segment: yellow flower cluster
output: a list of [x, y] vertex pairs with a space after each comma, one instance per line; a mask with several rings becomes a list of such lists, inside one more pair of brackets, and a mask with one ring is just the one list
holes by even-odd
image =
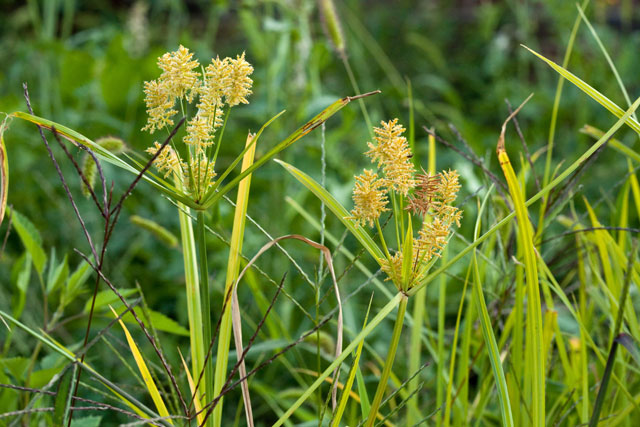
[[402, 134], [406, 131], [402, 125], [397, 124], [398, 119], [394, 119], [388, 122], [381, 122], [382, 128], [373, 128], [376, 135], [375, 139], [377, 146], [370, 142], [368, 144], [370, 150], [364, 154], [370, 157], [372, 162], [377, 162], [379, 168], [382, 167], [385, 175], [385, 185], [389, 188], [405, 196], [408, 194], [409, 190], [413, 188], [415, 184], [413, 177], [415, 173], [415, 169], [411, 161], [412, 155], [406, 139]]
[[[353, 192], [354, 207], [349, 218], [362, 225], [367, 224], [371, 227], [378, 222], [381, 214], [387, 210], [388, 195], [402, 206], [407, 205], [406, 210], [398, 209], [394, 206], [394, 215], [401, 216], [407, 211], [422, 218], [422, 224], [417, 234], [413, 239], [412, 268], [411, 277], [404, 279], [409, 282], [405, 289], [418, 282], [426, 273], [430, 261], [437, 257], [446, 245], [450, 230], [454, 223], [459, 227], [462, 214], [460, 210], [453, 205], [460, 189], [458, 172], [450, 170], [433, 175], [424, 172], [417, 175], [412, 160], [412, 155], [406, 139], [403, 135], [405, 128], [395, 119], [381, 123], [381, 127], [375, 129], [375, 143], [368, 142], [369, 150], [365, 153], [382, 171], [382, 177], [372, 170], [365, 169], [362, 175], [356, 177], [356, 182]], [[398, 287], [402, 280], [403, 253], [399, 250], [392, 254], [387, 253], [387, 258], [380, 261], [382, 269]]]
[[[215, 174], [211, 148], [215, 143], [216, 131], [223, 126], [223, 117], [234, 106], [248, 103], [247, 97], [251, 94], [253, 68], [245, 59], [245, 54], [239, 55], [235, 58], [213, 59], [204, 70], [186, 47], [180, 45], [177, 51], [165, 53], [158, 60], [158, 65], [162, 72], [158, 79], [144, 83], [144, 89], [148, 118], [146, 126], [142, 130], [151, 133], [174, 125], [174, 118], [178, 113], [178, 108], [186, 116], [189, 112], [188, 105], [197, 100], [195, 110], [187, 121], [186, 132], [182, 140], [189, 148], [185, 150], [188, 162], [184, 162], [175, 147], [167, 147], [155, 161], [156, 168], [167, 176], [173, 171], [177, 176], [182, 177], [184, 186], [197, 201], [212, 184]], [[154, 155], [160, 145], [155, 141], [154, 146], [146, 150]]]
[[381, 188], [384, 184], [383, 180], [379, 179], [377, 174], [371, 170], [365, 169], [362, 175], [356, 177], [356, 183], [353, 192], [353, 197], [355, 206], [351, 213], [353, 215], [348, 219], [353, 219], [363, 223], [369, 223], [370, 227], [374, 225], [374, 221], [378, 219], [381, 213], [388, 210], [385, 206], [388, 202], [386, 194]]

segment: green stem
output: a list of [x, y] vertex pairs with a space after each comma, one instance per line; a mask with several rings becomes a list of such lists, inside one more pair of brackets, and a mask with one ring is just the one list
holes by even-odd
[[383, 398], [387, 385], [393, 364], [401, 333], [408, 301], [408, 297], [402, 294], [398, 308], [398, 311], [389, 349], [381, 377], [370, 409], [368, 418], [366, 423], [366, 427], [372, 427], [376, 419], [376, 415]]
[[[178, 202], [182, 247], [184, 264], [190, 339], [192, 358], [192, 376], [195, 380], [200, 377], [200, 373], [204, 363], [205, 348], [202, 330], [202, 314], [199, 283], [195, 241], [191, 219], [189, 212], [189, 208]], [[197, 398], [204, 394], [200, 391]]]
[[[203, 336], [203, 340], [206, 345], [210, 343], [212, 338], [211, 333], [211, 326], [210, 303], [208, 276], [208, 267], [206, 245], [206, 241], [205, 218], [204, 211], [197, 211], [197, 239], [200, 280], [201, 311]], [[205, 371], [203, 378], [206, 392], [205, 397], [205, 402], [214, 399], [212, 378], [214, 378], [213, 368], [213, 364], [210, 360], [206, 367], [204, 367]]]

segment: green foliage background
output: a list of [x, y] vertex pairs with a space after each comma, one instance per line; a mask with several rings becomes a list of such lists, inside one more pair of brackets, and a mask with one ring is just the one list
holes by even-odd
[[[131, 151], [141, 152], [153, 142], [153, 137], [140, 131], [145, 122], [142, 83], [157, 77], [156, 58], [182, 44], [192, 49], [203, 64], [216, 55], [233, 56], [244, 51], [255, 69], [251, 104], [234, 109], [219, 162], [226, 166], [243, 147], [247, 130], [256, 130], [278, 111], [287, 110], [263, 135], [256, 157], [337, 98], [355, 94], [343, 65], [323, 31], [315, 0], [178, 1], [124, 2], [56, 0], [4, 1], [0, 3], [0, 112], [26, 111], [21, 84], [27, 81], [36, 115], [61, 123], [94, 139], [107, 135], [122, 137]], [[406, 82], [411, 81], [415, 106], [416, 156], [427, 167], [427, 135], [422, 126], [433, 127], [440, 136], [464, 148], [450, 127], [451, 123], [492, 171], [501, 177], [494, 153], [502, 120], [508, 115], [505, 98], [516, 106], [532, 92], [536, 94], [517, 118], [532, 154], [545, 146], [558, 75], [520, 46], [521, 42], [560, 64], [577, 11], [572, 1], [361, 1], [336, 2], [347, 44], [347, 54], [362, 93], [379, 89], [383, 93], [365, 100], [374, 123], [396, 117], [409, 126], [409, 107]], [[181, 254], [125, 219], [134, 214], [153, 219], [177, 235], [178, 221], [174, 206], [143, 183], [126, 203], [125, 214], [110, 245], [107, 261], [108, 276], [124, 290], [139, 284], [150, 307], [186, 325]], [[10, 166], [9, 204], [33, 222], [49, 255], [55, 249], [58, 259], [67, 253], [71, 267], [81, 260], [71, 249], [89, 250], [37, 131], [33, 126], [14, 120], [5, 138]], [[357, 103], [352, 103], [327, 123], [281, 154], [281, 158], [320, 180], [340, 202], [349, 207], [354, 176], [368, 164], [362, 154], [370, 134]], [[322, 214], [318, 200], [271, 161], [254, 175], [248, 214], [273, 236], [296, 232], [318, 241], [320, 234], [284, 200], [290, 196], [317, 220]], [[640, 44], [640, 11], [636, 1], [597, 1], [590, 5], [589, 16], [610, 53], [631, 95], [639, 93], [638, 48]], [[566, 84], [560, 107], [553, 162], [572, 162], [592, 141], [577, 131], [585, 122], [607, 130], [613, 117], [576, 88]], [[626, 159], [608, 149], [581, 179], [582, 193], [595, 203], [600, 220], [614, 225], [618, 222], [617, 189], [626, 173]], [[605, 61], [587, 30], [580, 30], [568, 69], [621, 105], [626, 105]], [[270, 251], [258, 264], [274, 279], [290, 271], [285, 288], [299, 304], [315, 315], [314, 291], [280, 253]], [[23, 247], [16, 233], [11, 233], [0, 261], [0, 309], [11, 311]], [[438, 169], [457, 168], [464, 188], [458, 200], [465, 200], [485, 183], [483, 172], [446, 147], [438, 145]], [[215, 308], [221, 296], [228, 249], [223, 240], [213, 235], [208, 239]], [[102, 221], [90, 202], [81, 197], [79, 181], [59, 149], [54, 149], [91, 231], [99, 234]], [[98, 344], [89, 355], [89, 360], [113, 378], [126, 383], [128, 372], [105, 344]], [[309, 329], [311, 324], [290, 300], [282, 299], [276, 308], [280, 319], [289, 329], [288, 341]], [[22, 321], [31, 325], [42, 325], [42, 295], [34, 276], [30, 278]], [[466, 266], [458, 264], [448, 273], [446, 314], [454, 322]], [[282, 390], [301, 386], [282, 373], [286, 366], [278, 363], [260, 373], [256, 383]], [[370, 289], [359, 293], [346, 309], [347, 335], [360, 328]], [[217, 205], [210, 221], [215, 232], [229, 240], [234, 211], [228, 202]], [[55, 332], [67, 346], [81, 341], [87, 317], [77, 316]], [[318, 253], [289, 244], [291, 254], [313, 278], [318, 264]], [[250, 258], [268, 239], [254, 224], [248, 225], [243, 253]], [[177, 367], [176, 347], [186, 348], [187, 338], [174, 334], [162, 335], [163, 346]], [[33, 340], [20, 333], [5, 356], [28, 356], [32, 352]], [[391, 323], [379, 328], [368, 342], [373, 351], [385, 354]], [[125, 188], [131, 177], [107, 165], [105, 172], [117, 195]], [[463, 206], [465, 218], [460, 234], [470, 240], [477, 208], [473, 200]], [[339, 282], [345, 296], [367, 279], [353, 268]], [[294, 366], [315, 369], [315, 355], [304, 348], [290, 357]], [[252, 295], [246, 290], [241, 296], [249, 328], [261, 312], [251, 305]], [[436, 324], [437, 289], [428, 289], [427, 326]], [[90, 285], [67, 311], [68, 315], [80, 313], [89, 296]], [[329, 214], [326, 219], [327, 229], [340, 238], [344, 228]], [[256, 403], [267, 425], [273, 416], [267, 399]], [[263, 288], [266, 299], [272, 296], [275, 288], [256, 275], [250, 278]], [[504, 292], [504, 282], [486, 290], [493, 300]], [[558, 243], [544, 256], [556, 260], [565, 247]], [[630, 131], [617, 136], [631, 147], [638, 145]], [[102, 312], [95, 324], [96, 331], [107, 323], [109, 314]], [[424, 371], [426, 381], [434, 381], [437, 364]], [[127, 357], [120, 335], [113, 334], [114, 345]], [[335, 262], [339, 274], [350, 264], [339, 256]], [[424, 407], [435, 410], [434, 396], [424, 396]], [[344, 245], [358, 254], [357, 243], [349, 236]], [[331, 296], [320, 306], [324, 312], [334, 306]], [[374, 298], [374, 307], [387, 299], [378, 292]], [[236, 406], [228, 405], [226, 416], [235, 417]], [[632, 212], [629, 226], [638, 227], [638, 218]], [[53, 360], [43, 360], [41, 368], [57, 365]], [[326, 153], [326, 172], [322, 175], [322, 152]], [[542, 177], [543, 159], [536, 164], [538, 176]], [[373, 268], [373, 263], [364, 255], [362, 261]], [[4, 340], [5, 328], [0, 324], [0, 339]]]

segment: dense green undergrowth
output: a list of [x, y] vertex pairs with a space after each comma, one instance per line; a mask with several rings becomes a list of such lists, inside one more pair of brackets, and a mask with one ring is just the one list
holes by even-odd
[[[0, 111], [7, 113], [2, 126], [2, 168], [0, 202], [6, 209], [0, 231], [0, 425], [107, 425], [156, 423], [162, 425], [360, 425], [631, 425], [640, 410], [640, 339], [637, 243], [640, 215], [638, 94], [637, 61], [640, 16], [630, 0], [582, 2], [584, 12], [571, 2], [427, 2], [292, 1], [94, 3], [55, 0], [8, 3], [0, 36]], [[143, 82], [158, 78], [157, 57], [188, 45], [198, 58], [234, 57], [243, 51], [254, 69], [251, 103], [234, 109], [215, 163], [217, 175], [234, 167], [207, 207], [142, 180], [121, 206], [117, 204], [149, 157], [142, 150], [168, 136], [140, 132], [146, 121]], [[385, 265], [398, 253], [412, 253], [421, 223], [402, 209], [417, 190], [389, 195], [388, 209], [372, 229], [350, 218], [355, 174], [376, 167], [362, 157], [376, 125], [398, 116], [417, 171], [458, 170], [461, 188], [455, 204], [464, 215], [440, 253], [418, 276], [411, 262], [400, 260], [396, 270]], [[106, 189], [94, 168], [95, 202], [56, 138], [83, 170], [93, 159], [75, 144], [88, 145], [99, 157]], [[40, 123], [84, 224], [80, 223], [34, 123]], [[207, 342], [189, 346], [200, 328], [213, 339], [208, 371], [198, 378]], [[34, 116], [28, 115], [21, 83], [27, 82]], [[242, 182], [239, 175], [262, 158], [264, 164]], [[210, 313], [210, 325], [193, 321], [192, 312]], [[199, 288], [209, 304], [196, 303], [188, 290]], [[346, 97], [378, 90], [382, 92], [356, 100]], [[240, 274], [236, 299], [231, 290]], [[248, 132], [259, 133], [253, 147]], [[533, 94], [516, 115], [510, 114]], [[103, 231], [117, 221], [112, 234]], [[266, 160], [277, 153], [278, 163]]]

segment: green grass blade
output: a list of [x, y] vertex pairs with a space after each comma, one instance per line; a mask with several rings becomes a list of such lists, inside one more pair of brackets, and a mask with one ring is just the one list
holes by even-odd
[[77, 364], [73, 363], [69, 367], [60, 379], [54, 403], [54, 408], [53, 421], [54, 425], [67, 426], [69, 419], [70, 409], [72, 402], [72, 398], [73, 394], [71, 392], [75, 387], [77, 368]]
[[[364, 342], [364, 340], [358, 344], [352, 367], [350, 370], [347, 381], [344, 386], [340, 401], [332, 422], [332, 427], [339, 427], [344, 411], [346, 407], [356, 374], [359, 370], [359, 362]], [[366, 326], [371, 307], [371, 303], [373, 299], [373, 294], [370, 299], [368, 307], [362, 327], [364, 329]]]
[[[527, 208], [543, 197], [571, 174], [597, 150], [608, 141], [629, 118], [632, 113], [640, 106], [640, 98], [638, 98], [619, 120], [593, 145], [587, 150], [573, 163], [568, 167], [547, 185], [524, 203]], [[516, 216], [516, 212], [511, 212], [471, 244], [467, 246], [450, 260], [431, 273], [419, 284], [407, 292], [409, 296], [414, 295], [428, 283], [440, 274], [444, 272], [454, 264], [491, 236], [500, 229], [509, 223]]]
[[204, 206], [208, 207], [214, 204], [241, 181], [246, 176], [274, 157], [274, 156], [294, 143], [321, 125], [332, 116], [353, 100], [360, 99], [364, 97], [379, 93], [379, 91], [374, 91], [366, 94], [342, 98], [330, 105], [309, 121], [271, 149], [264, 155], [260, 159], [256, 161], [246, 170], [242, 172], [227, 184], [205, 201]]
[[[252, 175], [248, 175], [239, 183], [231, 238], [229, 255], [226, 275], [224, 296], [228, 295], [238, 277], [246, 222], [246, 216]], [[229, 349], [232, 327], [232, 311], [228, 306], [222, 315], [219, 335], [215, 373], [214, 396], [218, 394], [222, 388], [227, 377], [227, 369]], [[253, 140], [258, 136], [248, 136], [246, 143], [247, 150], [244, 156], [242, 167], [243, 171], [249, 168], [254, 160], [256, 145]], [[245, 380], [242, 385], [245, 413], [248, 425], [252, 425], [253, 418], [247, 384]], [[236, 342], [236, 350], [238, 354], [242, 354], [242, 343], [240, 325], [233, 325], [233, 331]], [[221, 399], [213, 413], [214, 425], [221, 425], [223, 400]], [[241, 377], [246, 375], [243, 362], [240, 372]]]
[[[523, 45], [524, 49], [525, 48], [548, 64], [553, 69], [580, 89], [600, 104], [617, 117], [620, 118], [624, 116], [625, 111], [607, 97], [585, 82], [570, 72], [566, 69], [562, 67], [531, 49]], [[625, 123], [640, 135], [640, 124], [632, 116], [625, 118]]]
[[[482, 288], [480, 272], [475, 249], [472, 255], [474, 282], [473, 288], [474, 299], [479, 315], [484, 339], [498, 392], [502, 420], [503, 426], [514, 426], [510, 400], [504, 372], [500, 356], [500, 352], [496, 340], [492, 327]], [[474, 239], [478, 238], [480, 230], [481, 218], [493, 186], [492, 186], [486, 195], [478, 212], [474, 235]]]
[[344, 207], [325, 189], [309, 176], [295, 167], [280, 160], [275, 160], [283, 167], [318, 197], [338, 218], [362, 245], [377, 261], [385, 259], [385, 256], [382, 251], [363, 227], [358, 224], [353, 220], [347, 219], [350, 215]]
[[6, 154], [6, 150], [4, 140], [4, 135], [7, 125], [7, 117], [0, 125], [0, 225], [2, 224], [7, 204], [7, 200], [9, 177], [8, 159]]
[[511, 164], [505, 148], [504, 136], [506, 125], [511, 117], [503, 125], [497, 148], [498, 159], [507, 181], [509, 192], [512, 198], [518, 222], [518, 238], [522, 244], [524, 258], [527, 294], [527, 334], [528, 338], [526, 347], [530, 349], [530, 354], [532, 361], [532, 366], [525, 369], [525, 383], [531, 380], [532, 390], [532, 417], [534, 427], [543, 426], [545, 422], [545, 356], [543, 338], [543, 326], [537, 263], [534, 251], [533, 234], [520, 184]]
[[284, 424], [299, 407], [314, 393], [318, 386], [324, 382], [344, 360], [349, 355], [353, 352], [360, 343], [397, 307], [403, 297], [402, 293], [398, 293], [384, 306], [372, 320], [351, 342], [343, 351], [340, 356], [333, 361], [322, 373], [302, 394], [287, 410], [276, 422], [272, 427], [278, 427]]

